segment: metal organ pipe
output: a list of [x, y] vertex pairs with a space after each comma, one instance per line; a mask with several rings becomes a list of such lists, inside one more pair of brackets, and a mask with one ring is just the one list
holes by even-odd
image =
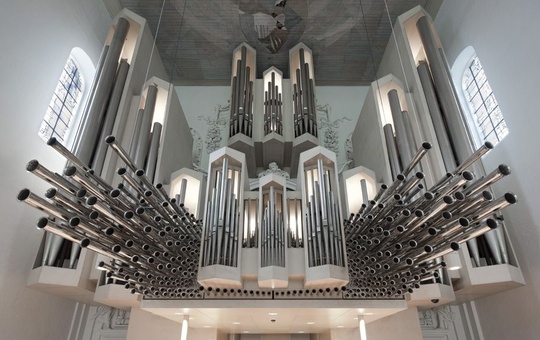
[[145, 159], [147, 155], [149, 149], [151, 128], [154, 111], [157, 97], [158, 89], [157, 85], [153, 84], [148, 86], [144, 109], [144, 114], [142, 119], [141, 126], [139, 133], [137, 147], [135, 153], [134, 160], [134, 164], [136, 164], [137, 168], [144, 168], [145, 164]]
[[[459, 175], [449, 174], [421, 197], [413, 198], [409, 193], [417, 189], [415, 181], [420, 178], [418, 173], [407, 178], [402, 175], [386, 190], [382, 190], [376, 197], [377, 201], [370, 201], [368, 209], [363, 208], [345, 222], [349, 266], [349, 270], [364, 275], [355, 283], [363, 289], [374, 290], [377, 282], [388, 282], [390, 277], [395, 278], [384, 296], [399, 296], [406, 290], [414, 290], [420, 282], [429, 278], [439, 280], [444, 279], [438, 272], [443, 266], [437, 258], [458, 249], [460, 243], [474, 241], [474, 238], [489, 232], [488, 242], [493, 249], [498, 249], [497, 239], [491, 235], [496, 234], [497, 222], [491, 216], [506, 207], [517, 202], [516, 195], [507, 192], [502, 198], [491, 201], [491, 194], [483, 189], [494, 181], [510, 173], [508, 167], [502, 165], [485, 178], [478, 180], [463, 190], [463, 185], [475, 177], [465, 169], [469, 166], [490, 148], [484, 145], [458, 167]], [[405, 168], [408, 172], [417, 164], [430, 148], [425, 145]], [[478, 252], [471, 252], [478, 265], [479, 259]], [[497, 263], [505, 261], [497, 255], [494, 260]], [[412, 197], [409, 201], [402, 201], [400, 197]], [[476, 241], [471, 246], [476, 247]], [[403, 285], [397, 280], [403, 280]]]
[[239, 172], [241, 171], [231, 166], [230, 167], [228, 158], [224, 157], [220, 169], [216, 168], [213, 174], [211, 194], [209, 202], [207, 203], [203, 250], [203, 255], [201, 260], [202, 266], [218, 265], [222, 265], [234, 267], [237, 265], [239, 234], [238, 222], [238, 191], [241, 184], [234, 182], [240, 179]]
[[396, 132], [396, 140], [397, 148], [403, 164], [408, 164], [411, 160], [413, 156], [414, 151], [409, 143], [408, 135], [406, 129], [404, 120], [402, 115], [402, 111], [397, 90], [395, 89], [388, 92], [388, 97], [390, 105], [392, 117], [394, 125]]
[[418, 20], [416, 25], [427, 57], [433, 78], [434, 85], [438, 95], [440, 105], [448, 126], [451, 142], [454, 148], [458, 162], [461, 163], [473, 152], [467, 131], [465, 123], [463, 119], [461, 108], [457, 99], [454, 95], [450, 76], [447, 72], [438, 48], [429, 22], [427, 16], [421, 16]]
[[152, 131], [151, 136], [148, 157], [145, 169], [145, 174], [146, 172], [148, 178], [153, 182], [156, 168], [158, 159], [158, 154], [160, 143], [162, 128], [162, 123], [154, 122]]
[[[144, 203], [134, 196], [125, 195], [125, 191], [114, 189], [98, 177], [77, 158], [55, 142], [48, 143], [75, 165], [68, 167], [62, 180], [58, 180], [59, 175], [54, 174], [35, 161], [31, 161], [28, 166], [29, 171], [38, 174], [45, 179], [52, 178], [50, 183], [57, 184], [62, 193], [53, 188], [47, 191], [46, 196], [50, 201], [39, 197], [26, 189], [21, 190], [17, 198], [48, 215], [38, 221], [38, 228], [42, 229], [61, 237], [47, 242], [48, 254], [43, 260], [50, 264], [60, 246], [69, 253], [57, 240], [66, 239], [116, 260], [110, 265], [118, 270], [129, 270], [140, 275], [159, 277], [162, 283], [151, 283], [144, 280], [134, 283], [136, 291], [154, 297], [163, 297], [162, 290], [169, 286], [184, 287], [198, 287], [194, 279], [187, 274], [194, 270], [194, 262], [190, 258], [197, 257], [199, 249], [201, 222], [191, 217], [182, 206], [171, 207], [167, 196], [151, 184], [142, 170], [136, 171], [137, 181], [125, 173], [125, 167], [121, 173], [131, 179], [120, 187], [130, 187], [133, 191], [144, 195]], [[107, 143], [128, 164], [133, 165], [133, 161], [117, 143], [113, 136], [108, 136]], [[178, 272], [185, 273], [187, 281], [172, 283], [166, 278]], [[74, 266], [78, 248], [71, 251], [70, 266]], [[175, 240], [174, 230], [182, 230], [183, 234], [179, 240]], [[178, 259], [183, 259], [184, 264], [172, 265]], [[112, 273], [111, 277], [124, 278], [126, 276]], [[72, 189], [80, 187], [77, 191]]]
[[252, 136], [253, 115], [253, 81], [251, 78], [251, 70], [249, 66], [247, 66], [247, 48], [244, 46], [241, 47], [240, 58], [236, 62], [236, 74], [232, 80], [232, 91], [230, 109], [230, 137], [240, 133], [250, 137]]
[[451, 170], [456, 167], [456, 159], [453, 153], [453, 148], [448, 136], [448, 135], [444, 121], [439, 105], [428, 66], [425, 61], [420, 61], [417, 69], [425, 96], [435, 132], [440, 148], [444, 164], [446, 169]]
[[296, 69], [296, 84], [293, 84], [293, 94], [295, 123], [295, 138], [305, 133], [309, 133], [317, 138], [318, 133], [317, 131], [316, 110], [313, 79], [310, 78], [309, 69], [309, 64], [305, 62], [305, 52], [303, 48], [299, 48], [299, 54], [300, 64], [298, 69]]
[[[120, 63], [112, 91], [110, 100], [107, 108], [103, 126], [101, 129], [98, 141], [103, 141], [105, 137], [111, 134], [113, 129], [114, 123], [116, 119], [117, 113], [119, 107], [122, 94], [129, 69], [129, 65], [126, 59], [122, 59]], [[107, 145], [102, 142], [98, 142], [96, 152], [92, 167], [96, 173], [100, 174], [102, 171], [107, 149]]]
[[87, 120], [81, 133], [80, 139], [81, 143], [77, 146], [75, 153], [83, 164], [89, 165], [92, 159], [97, 140], [99, 137], [100, 126], [104, 117], [108, 100], [113, 86], [120, 56], [129, 28], [129, 23], [125, 18], [119, 17], [115, 30], [104, 61], [102, 70], [96, 88], [93, 99], [89, 107]]
[[331, 171], [325, 169], [322, 159], [318, 159], [316, 167], [305, 170], [305, 175], [307, 186], [311, 186], [312, 192], [307, 201], [306, 228], [307, 234], [303, 241], [308, 243], [308, 264], [310, 267], [323, 265], [331, 265], [344, 266], [343, 234], [341, 228], [341, 218], [338, 205], [331, 187], [330, 175]]

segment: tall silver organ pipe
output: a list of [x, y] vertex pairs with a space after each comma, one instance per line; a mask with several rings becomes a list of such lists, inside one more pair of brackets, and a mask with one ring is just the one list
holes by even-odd
[[259, 208], [258, 199], [249, 198], [244, 200], [244, 217], [243, 248], [254, 248], [258, 247], [258, 236], [259, 230], [258, 219], [259, 221], [258, 212]]
[[392, 175], [392, 178], [396, 178], [401, 172], [401, 165], [399, 161], [399, 158], [395, 140], [393, 128], [391, 124], [387, 124], [383, 127], [385, 140], [388, 152], [388, 156]]
[[253, 122], [253, 79], [251, 79], [251, 70], [249, 66], [246, 66], [247, 60], [247, 48], [244, 46], [241, 47], [241, 58], [236, 61], [236, 74], [232, 80], [232, 92], [230, 108], [230, 123], [229, 136], [231, 137], [239, 133], [241, 133], [249, 137], [252, 137]]
[[282, 100], [282, 95], [280, 90], [275, 80], [275, 72], [271, 72], [271, 81], [267, 85], [267, 90], [265, 91], [264, 108], [264, 135], [267, 135], [272, 132], [282, 135], [283, 133]]
[[[411, 194], [417, 190], [419, 180], [424, 176], [420, 173], [401, 175], [385, 190], [376, 195], [376, 200], [372, 200], [356, 214], [352, 213], [345, 223], [349, 269], [351, 273], [362, 278], [355, 279], [354, 285], [368, 289], [375, 289], [380, 282], [386, 282], [387, 289], [381, 296], [392, 296], [414, 290], [420, 282], [429, 280], [444, 281], [444, 272], [438, 271], [445, 266], [438, 257], [459, 249], [459, 243], [468, 242], [476, 237], [497, 228], [498, 223], [491, 217], [502, 209], [517, 202], [516, 195], [509, 193], [494, 201], [490, 192], [481, 190], [510, 173], [508, 166], [501, 165], [489, 175], [465, 186], [474, 179], [473, 173], [464, 169], [469, 166], [490, 148], [482, 147], [462, 163], [459, 174], [449, 174], [421, 195]], [[422, 146], [406, 169], [412, 169], [430, 149]], [[497, 239], [490, 235], [488, 241], [492, 248], [498, 248]], [[479, 261], [478, 250], [473, 255], [475, 262]], [[496, 256], [494, 262], [503, 261], [502, 257]], [[474, 242], [473, 247], [479, 246]]]
[[296, 71], [296, 82], [293, 86], [294, 124], [295, 137], [308, 133], [316, 137], [318, 136], [315, 97], [314, 84], [312, 76], [310, 73], [310, 64], [305, 62], [305, 52], [303, 48], [299, 48], [300, 67]]
[[402, 164], [408, 164], [411, 160], [413, 156], [413, 151], [414, 145], [410, 145], [404, 120], [402, 115], [402, 111], [397, 90], [394, 89], [390, 91], [389, 90], [388, 95], [393, 123], [396, 133], [396, 142]]
[[126, 59], [122, 59], [120, 63], [107, 109], [104, 122], [100, 132], [100, 136], [96, 151], [92, 165], [93, 168], [96, 173], [100, 174], [102, 171], [107, 149], [107, 145], [103, 141], [107, 135], [111, 135], [119, 106], [121, 100], [122, 94], [129, 69], [129, 65]]
[[274, 266], [285, 267], [285, 251], [286, 247], [283, 202], [283, 198], [282, 193], [277, 192], [273, 186], [270, 186], [268, 194], [263, 195], [264, 206], [263, 213], [261, 231], [261, 267]]
[[206, 214], [204, 226], [205, 230], [203, 243], [202, 258], [202, 266], [218, 265], [222, 265], [234, 267], [238, 267], [238, 255], [241, 232], [239, 228], [240, 209], [238, 200], [240, 187], [240, 170], [229, 165], [229, 159], [224, 156], [221, 169], [217, 168], [213, 170], [210, 199], [207, 203]]
[[147, 92], [141, 125], [139, 133], [137, 146], [135, 152], [134, 161], [138, 168], [144, 168], [145, 164], [145, 160], [149, 149], [150, 141], [150, 137], [153, 117], [157, 98], [158, 90], [157, 85], [153, 84], [148, 87]]
[[104, 118], [107, 106], [108, 100], [110, 96], [118, 66], [118, 63], [129, 28], [129, 22], [124, 18], [120, 17], [118, 20], [103, 66], [88, 112], [87, 119], [81, 132], [80, 142], [76, 147], [75, 153], [83, 163], [89, 165], [92, 160], [99, 136], [100, 127]]
[[[154, 183], [154, 177], [158, 159], [158, 154], [160, 143], [162, 128], [162, 123], [154, 122], [151, 135], [150, 142], [147, 159], [145, 170], [146, 176]], [[183, 199], [181, 203], [184, 203]], [[185, 192], [184, 197], [185, 199]]]
[[288, 216], [289, 214], [287, 237], [287, 246], [291, 248], [303, 248], [304, 244], [303, 231], [302, 206], [302, 203], [301, 199], [293, 198], [295, 199], [287, 198], [288, 204]]
[[434, 88], [428, 65], [425, 61], [420, 61], [417, 69], [421, 83], [423, 88], [434, 129], [440, 148], [444, 164], [447, 170], [452, 171], [456, 166], [456, 159], [453, 152], [453, 148], [448, 136], [448, 135], [442, 114], [437, 100], [437, 96]]
[[[21, 190], [17, 196], [18, 200], [26, 203], [48, 215], [38, 220], [37, 227], [81, 246], [102, 254], [114, 260], [108, 267], [116, 271], [111, 275], [119, 278], [119, 270], [127, 270], [142, 280], [129, 280], [128, 288], [133, 292], [156, 298], [169, 297], [172, 290], [184, 287], [198, 287], [193, 274], [200, 248], [201, 230], [201, 222], [179, 205], [174, 204], [164, 191], [152, 185], [142, 169], [135, 171], [136, 179], [126, 172], [124, 167], [117, 172], [127, 179], [122, 185], [122, 189], [128, 188], [134, 192], [141, 193], [144, 200], [112, 187], [86, 167], [80, 159], [53, 140], [47, 143], [73, 163], [66, 170], [63, 177], [53, 173], [35, 161], [28, 162], [27, 169], [57, 187], [48, 190], [44, 199], [34, 194], [28, 189]], [[117, 143], [114, 137], [110, 136], [105, 140], [120, 158], [132, 167], [134, 162], [129, 156]], [[52, 242], [47, 246], [49, 254], [57, 251], [58, 243]], [[72, 267], [79, 249], [72, 249], [70, 263]], [[63, 252], [69, 253], [69, 248], [62, 246]]]
[[454, 94], [451, 77], [447, 72], [432, 31], [431, 26], [426, 16], [423, 16], [417, 20], [417, 26], [425, 53], [427, 57], [433, 80], [438, 96], [440, 105], [448, 126], [449, 135], [456, 154], [456, 157], [459, 163], [463, 162], [474, 150], [466, 127], [459, 102]]
[[306, 237], [308, 252], [308, 263], [309, 267], [324, 265], [328, 265], [345, 266], [345, 252], [342, 245], [343, 239], [340, 210], [337, 199], [333, 190], [330, 171], [324, 167], [323, 162], [320, 158], [316, 166], [304, 169], [308, 197], [305, 217], [306, 223]]

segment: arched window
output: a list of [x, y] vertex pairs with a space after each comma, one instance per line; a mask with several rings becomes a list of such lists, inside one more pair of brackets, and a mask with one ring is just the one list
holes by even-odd
[[460, 88], [463, 90], [458, 95], [463, 103], [465, 113], [469, 113], [466, 118], [474, 138], [478, 145], [482, 145], [484, 141], [489, 141], [495, 145], [503, 139], [509, 132], [502, 113], [480, 61], [473, 48], [469, 46], [457, 58], [452, 69], [453, 77], [456, 83], [456, 88]]
[[72, 132], [76, 132], [76, 126], [80, 120], [79, 112], [88, 93], [86, 83], [86, 79], [92, 79], [95, 69], [87, 54], [81, 48], [74, 48], [70, 54], [62, 72], [47, 110], [38, 132], [39, 136], [46, 140], [51, 137], [55, 137], [66, 146], [71, 146], [74, 137]]

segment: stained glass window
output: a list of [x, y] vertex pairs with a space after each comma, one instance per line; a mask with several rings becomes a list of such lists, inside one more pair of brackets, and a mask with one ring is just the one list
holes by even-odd
[[80, 101], [84, 87], [84, 83], [83, 78], [73, 58], [70, 56], [63, 70], [50, 103], [38, 133], [45, 141], [52, 137], [56, 137], [60, 142], [64, 142], [66, 138], [74, 119], [78, 105]]
[[476, 128], [482, 140], [496, 144], [502, 140], [509, 132], [498, 104], [490, 86], [484, 71], [479, 61], [478, 57], [474, 57], [468, 67], [465, 71], [463, 77], [463, 84], [464, 92], [471, 110]]

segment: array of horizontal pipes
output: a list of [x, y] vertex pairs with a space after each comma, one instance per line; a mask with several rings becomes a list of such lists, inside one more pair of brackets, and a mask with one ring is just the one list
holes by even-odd
[[224, 156], [221, 168], [214, 169], [213, 175], [213, 183], [207, 204], [204, 227], [204, 236], [202, 254], [201, 266], [220, 265], [234, 267], [238, 267], [238, 260], [239, 244], [241, 240], [240, 222], [239, 191], [241, 187], [240, 182], [241, 174], [239, 169], [229, 166], [229, 159]]
[[424, 142], [412, 159], [400, 172], [390, 186], [382, 185], [375, 197], [368, 197], [365, 181], [361, 182], [364, 201], [359, 212], [352, 214], [346, 222], [346, 235], [350, 275], [352, 279], [348, 286], [358, 290], [359, 297], [396, 297], [420, 287], [420, 282], [443, 281], [445, 263], [438, 258], [460, 248], [460, 244], [497, 228], [499, 224], [494, 215], [507, 206], [517, 202], [516, 195], [509, 193], [495, 200], [488, 189], [490, 185], [510, 173], [510, 169], [503, 164], [486, 176], [475, 181], [475, 175], [468, 170], [478, 159], [493, 147], [489, 142], [477, 150], [451, 173], [447, 174], [431, 187], [424, 191], [424, 175], [421, 171], [414, 172], [422, 158], [432, 146], [428, 143]]
[[229, 137], [231, 137], [239, 133], [240, 133], [252, 138], [253, 122], [253, 81], [251, 78], [251, 72], [250, 67], [246, 65], [247, 59], [247, 48], [244, 46], [241, 47], [241, 58], [236, 61], [236, 74], [232, 79], [232, 92], [230, 106], [230, 120]]
[[306, 133], [308, 133], [316, 137], [318, 137], [315, 95], [314, 86], [313, 75], [310, 75], [310, 64], [305, 62], [305, 52], [303, 48], [299, 48], [299, 52], [300, 64], [298, 69], [296, 69], [296, 83], [293, 83], [294, 130], [295, 137], [298, 137]]
[[[102, 170], [105, 157], [106, 146], [98, 142], [111, 133], [119, 106], [122, 93], [130, 65], [125, 58], [119, 61], [125, 38], [129, 29], [129, 22], [123, 18], [119, 18], [110, 44], [104, 46], [96, 69], [96, 75], [89, 91], [89, 100], [84, 107], [81, 120], [84, 124], [79, 129], [75, 143], [75, 149], [74, 153], [83, 163], [91, 165], [95, 173], [100, 174]], [[69, 268], [75, 268], [80, 251], [80, 246], [48, 232], [45, 236], [45, 245], [42, 257], [41, 265], [64, 267], [64, 260], [69, 259]]]
[[265, 196], [263, 200], [265, 205], [263, 212], [261, 234], [261, 267], [274, 266], [285, 267], [285, 251], [286, 247], [284, 215], [283, 210], [283, 197], [282, 193], [277, 192], [273, 186], [270, 186], [269, 192], [263, 196]]
[[283, 135], [282, 96], [281, 92], [278, 85], [276, 85], [275, 78], [275, 72], [271, 71], [271, 81], [267, 85], [267, 90], [265, 91], [264, 106], [264, 134], [265, 136], [273, 132], [278, 134]]
[[325, 265], [333, 265], [345, 267], [345, 253], [343, 247], [343, 235], [340, 210], [336, 196], [337, 192], [332, 190], [331, 172], [325, 168], [322, 159], [318, 159], [316, 167], [305, 170], [306, 186], [312, 190], [307, 190], [308, 197], [305, 218], [306, 231], [305, 240], [308, 252], [308, 263], [309, 267]]
[[108, 279], [122, 281], [131, 292], [153, 297], [164, 297], [172, 295], [175, 289], [179, 292], [187, 279], [193, 287], [195, 276], [201, 233], [201, 222], [186, 210], [182, 203], [170, 198], [160, 183], [153, 185], [145, 173], [121, 146], [113, 136], [107, 136], [106, 142], [126, 165], [117, 171], [124, 181], [114, 188], [97, 175], [83, 162], [53, 138], [47, 143], [65, 157], [69, 163], [62, 176], [52, 172], [35, 160], [30, 161], [27, 166], [28, 171], [53, 185], [46, 193], [47, 200], [36, 195], [28, 189], [21, 190], [18, 199], [47, 214], [38, 220], [37, 227], [87, 248], [112, 259], [110, 264], [103, 263], [100, 267], [109, 271], [107, 275]]

